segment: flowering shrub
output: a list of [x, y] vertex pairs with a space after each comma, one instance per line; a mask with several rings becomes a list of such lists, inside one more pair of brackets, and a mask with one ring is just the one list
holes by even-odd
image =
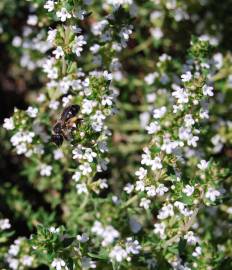
[[[0, 264], [2, 269], [146, 269], [172, 269], [189, 270], [232, 269], [231, 220], [232, 216], [231, 197], [231, 145], [232, 141], [231, 102], [232, 77], [231, 72], [232, 57], [227, 44], [227, 20], [220, 22], [220, 18], [214, 18], [214, 14], [220, 14], [221, 7], [212, 1], [155, 0], [151, 1], [115, 0], [96, 1], [88, 0], [33, 0], [21, 6], [15, 1], [10, 15], [5, 10], [9, 4], [6, 0], [1, 4], [5, 14], [1, 29], [1, 40], [5, 42], [14, 63], [15, 77], [24, 75], [25, 84], [37, 85], [27, 96], [28, 107], [24, 110], [15, 108], [12, 115], [4, 119], [1, 132], [3, 154], [8, 152], [20, 168], [16, 171], [16, 180], [5, 179], [0, 189], [7, 211], [1, 211], [0, 228], [1, 253]], [[27, 9], [28, 14], [17, 35], [7, 29], [11, 18], [18, 10]], [[26, 229], [23, 233], [16, 225], [18, 220], [22, 220]]]

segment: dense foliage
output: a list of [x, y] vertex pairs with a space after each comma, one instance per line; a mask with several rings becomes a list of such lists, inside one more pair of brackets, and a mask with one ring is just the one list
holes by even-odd
[[[15, 89], [24, 89], [24, 100], [29, 107], [25, 109], [15, 108], [13, 114], [4, 119], [0, 133], [2, 156], [11, 160], [1, 162], [1, 168], [8, 172], [2, 174], [0, 193], [2, 197], [0, 212], [0, 269], [115, 269], [207, 270], [216, 269], [232, 269], [232, 179], [231, 175], [232, 141], [232, 69], [230, 1], [198, 0], [193, 1], [173, 0], [46, 0], [11, 1], [3, 0], [0, 4], [2, 19], [0, 25], [0, 41], [3, 45], [1, 61], [7, 63], [0, 73], [10, 74]], [[2, 88], [10, 86], [1, 74]]]

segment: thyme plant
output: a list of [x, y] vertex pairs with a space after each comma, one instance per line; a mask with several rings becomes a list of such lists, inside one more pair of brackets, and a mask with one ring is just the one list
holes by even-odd
[[[6, 15], [1, 25], [1, 41], [5, 42], [14, 62], [13, 75], [15, 79], [24, 74], [25, 83], [37, 86], [26, 97], [27, 109], [14, 108], [14, 113], [3, 121], [1, 132], [3, 154], [8, 152], [19, 166], [15, 182], [5, 178], [0, 189], [4, 204], [8, 210], [0, 212], [0, 269], [115, 269], [162, 269], [191, 270], [232, 269], [231, 215], [231, 151], [232, 135], [231, 112], [231, 91], [232, 87], [231, 68], [232, 57], [226, 41], [228, 21], [219, 23], [213, 16], [221, 9], [213, 1], [151, 0], [147, 1], [115, 0], [94, 1], [90, 0], [29, 0], [21, 5], [27, 9], [27, 17], [20, 27], [20, 33], [14, 34], [14, 28], [7, 32], [10, 20], [17, 12], [16, 0], [9, 15], [5, 10], [9, 2], [3, 0], [1, 12]], [[18, 220], [23, 220], [27, 233], [22, 233], [16, 226]], [[79, 109], [74, 115], [66, 113], [71, 105]], [[59, 131], [55, 127], [58, 122]], [[23, 188], [19, 185], [23, 180]]]

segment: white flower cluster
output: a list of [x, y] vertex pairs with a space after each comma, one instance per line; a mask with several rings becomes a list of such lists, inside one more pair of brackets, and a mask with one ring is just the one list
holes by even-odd
[[[20, 258], [20, 251], [21, 249], [23, 244], [24, 238], [19, 238], [14, 241], [14, 244], [10, 245], [8, 252], [6, 256], [6, 262], [8, 263], [9, 267], [9, 268], [14, 270], [28, 268], [32, 267], [34, 259], [32, 256], [28, 255], [22, 255]], [[22, 254], [25, 254], [25, 252], [22, 252]]]
[[102, 240], [101, 244], [103, 247], [107, 246], [111, 244], [115, 241], [115, 239], [119, 238], [120, 234], [119, 233], [113, 226], [109, 225], [108, 225], [104, 227], [99, 221], [95, 221], [95, 222], [91, 230], [92, 232], [93, 233], [101, 238]]
[[[162, 179], [165, 179], [166, 163], [171, 155], [179, 160], [184, 160], [180, 153], [185, 153], [185, 147], [192, 147], [196, 148], [199, 138], [200, 130], [195, 127], [201, 119], [208, 119], [208, 112], [202, 109], [199, 102], [206, 96], [213, 97], [213, 88], [205, 84], [199, 91], [198, 97], [192, 87], [193, 81], [198, 79], [199, 73], [193, 74], [190, 70], [181, 75], [181, 79], [185, 87], [181, 87], [176, 84], [172, 84], [173, 91], [171, 95], [175, 98], [171, 113], [174, 118], [178, 116], [178, 121], [173, 124], [173, 130], [167, 129], [166, 126], [169, 115], [167, 107], [163, 106], [153, 110], [153, 119], [146, 128], [148, 134], [154, 135], [150, 146], [152, 150], [153, 145], [161, 150], [155, 152], [146, 147], [144, 149], [141, 160], [141, 167], [134, 173], [138, 179], [134, 184], [128, 184], [124, 187], [124, 191], [129, 194], [134, 192], [139, 194], [140, 201], [139, 206], [145, 209], [150, 209], [152, 205], [152, 201], [154, 197], [164, 197], [156, 219], [161, 221], [154, 224], [154, 233], [162, 239], [167, 238], [167, 234], [169, 219], [179, 220], [189, 218], [193, 215], [193, 211], [190, 206], [180, 200], [173, 199], [171, 193], [176, 188], [175, 185], [180, 179], [178, 175], [175, 181], [171, 187], [166, 186]], [[205, 198], [214, 202], [221, 192], [209, 187], [205, 194]], [[182, 194], [192, 198], [195, 192], [196, 186], [188, 184], [182, 188]], [[196, 167], [200, 170], [200, 175], [204, 174], [209, 169], [209, 163], [205, 160], [200, 160]], [[152, 85], [157, 78], [157, 73], [151, 73], [144, 79], [148, 85]], [[195, 244], [197, 241], [192, 232], [187, 232], [184, 238], [190, 244]], [[196, 69], [199, 69], [196, 63]], [[186, 109], [191, 107], [190, 111]]]
[[56, 258], [52, 261], [51, 266], [51, 267], [56, 269], [57, 270], [68, 270], [68, 268], [64, 260], [60, 258]]
[[[86, 177], [92, 176], [97, 172], [103, 171], [107, 169], [108, 160], [103, 155], [108, 151], [107, 144], [107, 139], [111, 134], [105, 123], [107, 117], [113, 113], [114, 100], [116, 96], [115, 91], [106, 89], [96, 98], [92, 97], [93, 93], [90, 84], [90, 80], [94, 77], [98, 78], [102, 77], [109, 82], [114, 78], [107, 70], [101, 71], [93, 71], [86, 75], [80, 67], [76, 73], [70, 75], [60, 71], [59, 64], [62, 60], [63, 66], [66, 61], [66, 55], [72, 53], [79, 57], [83, 51], [83, 46], [88, 44], [88, 36], [81, 35], [82, 29], [73, 25], [66, 26], [64, 31], [72, 38], [68, 45], [69, 51], [66, 46], [56, 45], [56, 41], [58, 34], [59, 28], [49, 30], [47, 39], [54, 48], [52, 52], [53, 56], [46, 59], [43, 65], [43, 69], [50, 80], [47, 84], [47, 88], [57, 92], [58, 90], [58, 96], [54, 99], [50, 99], [49, 108], [56, 111], [61, 103], [57, 99], [62, 95], [67, 95], [61, 99], [63, 108], [72, 103], [77, 93], [81, 98], [80, 105], [81, 109], [80, 112], [84, 122], [88, 119], [93, 133], [98, 133], [97, 139], [91, 142], [91, 148], [83, 145], [78, 145], [72, 150], [73, 158], [78, 162], [78, 166], [72, 178], [77, 182], [76, 187], [79, 194], [88, 192], [88, 187], [86, 183]], [[59, 21], [64, 22], [73, 17], [83, 20], [87, 12], [84, 10], [80, 10], [76, 13], [71, 12], [64, 7], [57, 6], [55, 1], [47, 1], [43, 7], [50, 12], [54, 11]], [[111, 29], [107, 20], [105, 19], [92, 25], [92, 34], [99, 37], [101, 42], [111, 42]], [[95, 43], [89, 48], [93, 55], [93, 62], [99, 67], [104, 67], [100, 53], [101, 45]], [[121, 28], [119, 35], [123, 44], [114, 45], [114, 50], [119, 47], [125, 44], [131, 33], [131, 26]], [[119, 77], [120, 64], [117, 58], [112, 58], [111, 70]], [[99, 179], [98, 183], [100, 189], [108, 187], [106, 180]], [[41, 175], [49, 175], [52, 171], [44, 166], [41, 170]], [[85, 132], [80, 132], [80, 137], [85, 139]]]
[[0, 230], [6, 230], [11, 228], [11, 223], [10, 225], [9, 219], [0, 219]]
[[[17, 132], [16, 126], [19, 124], [16, 124], [14, 119], [15, 118], [11, 117], [10, 118], [6, 118], [4, 119], [3, 128], [15, 132], [10, 139], [11, 144], [14, 146], [18, 155], [26, 155], [24, 156], [29, 157], [34, 153], [43, 152], [42, 145], [33, 145], [33, 141], [36, 135], [36, 128], [32, 127], [33, 131], [29, 131], [24, 128], [20, 127]], [[36, 107], [29, 106], [26, 112], [27, 117], [32, 119], [32, 120], [37, 117], [38, 112], [38, 108]], [[25, 124], [27, 119], [23, 119], [20, 124], [26, 125]], [[18, 110], [16, 108], [15, 113], [18, 113]]]
[[137, 255], [140, 253], [141, 247], [141, 246], [137, 240], [134, 240], [130, 237], [128, 237], [125, 242], [125, 243], [123, 247], [119, 245], [114, 246], [112, 250], [110, 252], [109, 257], [110, 257], [112, 261], [121, 262], [124, 260], [131, 261], [131, 256], [133, 255]]
[[26, 131], [19, 131], [13, 135], [10, 140], [12, 144], [16, 149], [16, 153], [19, 155], [25, 154], [24, 155], [28, 156], [27, 157], [31, 156], [33, 152], [31, 148], [28, 148], [31, 146], [34, 136], [35, 138], [35, 134], [34, 132]]

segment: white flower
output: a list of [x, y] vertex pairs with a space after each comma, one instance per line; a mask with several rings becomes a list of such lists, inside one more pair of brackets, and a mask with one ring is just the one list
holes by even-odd
[[147, 174], [147, 170], [142, 167], [140, 167], [138, 171], [135, 172], [135, 174], [139, 179], [140, 180], [144, 179], [145, 178]]
[[205, 195], [205, 197], [213, 202], [217, 199], [216, 198], [220, 196], [220, 192], [218, 190], [211, 188], [209, 188]]
[[73, 149], [72, 153], [73, 155], [73, 159], [82, 159], [83, 157], [83, 152], [80, 146], [77, 146], [77, 147]]
[[103, 106], [109, 105], [107, 106], [112, 106], [113, 102], [113, 97], [112, 96], [108, 96], [104, 95], [102, 98], [102, 101], [101, 102]]
[[139, 205], [141, 205], [139, 206], [145, 208], [143, 209], [148, 209], [150, 204], [151, 204], [151, 200], [144, 198], [142, 198]]
[[147, 193], [148, 197], [154, 197], [156, 194], [156, 190], [155, 186], [149, 186], [145, 188]]
[[59, 160], [63, 158], [64, 156], [64, 154], [62, 150], [61, 149], [57, 149], [53, 151], [53, 155], [55, 160]]
[[121, 44], [123, 48], [124, 46], [124, 49], [127, 45], [126, 43], [129, 38], [129, 36], [132, 32], [132, 30], [133, 26], [129, 25], [126, 26], [121, 28], [120, 33], [119, 31], [119, 35], [121, 38]]
[[150, 161], [150, 164], [152, 168], [152, 170], [161, 169], [162, 167], [161, 159], [159, 157], [155, 157], [154, 159]]
[[104, 247], [109, 245], [113, 243], [115, 239], [119, 237], [119, 233], [113, 226], [109, 225], [105, 227], [101, 236], [103, 238], [102, 245], [103, 247], [104, 245]]
[[83, 47], [82, 49], [83, 45], [85, 45], [87, 43], [84, 39], [84, 36], [82, 35], [77, 36], [79, 37], [75, 37], [75, 40], [74, 38], [72, 49], [73, 53], [75, 53], [78, 57], [80, 56], [82, 51], [83, 51]]
[[184, 141], [188, 141], [187, 140], [191, 139], [192, 135], [191, 130], [190, 128], [180, 127], [179, 129], [178, 136], [179, 134], [179, 139]]
[[203, 95], [208, 96], [213, 96], [214, 95], [213, 91], [213, 87], [205, 85], [204, 85], [202, 89], [203, 93]]
[[16, 133], [11, 137], [11, 139], [10, 140], [13, 146], [16, 146], [21, 144], [22, 143], [32, 143], [33, 139], [34, 135], [35, 136], [34, 132], [24, 131], [20, 131]]
[[96, 262], [91, 259], [91, 258], [84, 256], [81, 260], [81, 265], [83, 270], [88, 269], [95, 269], [96, 267]]
[[71, 18], [71, 14], [69, 14], [69, 12], [63, 7], [62, 9], [56, 12], [57, 17], [61, 19], [60, 20], [63, 22], [66, 21], [67, 17], [68, 19]]
[[1, 230], [5, 230], [11, 228], [11, 226], [9, 220], [10, 219], [0, 219], [0, 228]]
[[109, 148], [108, 150], [107, 142], [105, 141], [99, 141], [98, 144], [99, 149], [101, 153], [103, 153], [108, 152]]
[[145, 186], [143, 181], [136, 181], [136, 188], [135, 186], [136, 191], [144, 191], [145, 190]]
[[148, 149], [145, 149], [144, 152], [146, 153], [142, 154], [142, 158], [141, 163], [142, 164], [149, 166], [151, 162], [151, 157], [150, 153]]
[[154, 230], [153, 230], [155, 234], [158, 234], [162, 240], [164, 238], [165, 234], [164, 235], [165, 229], [166, 227], [164, 223], [158, 223], [154, 224]]
[[[72, 95], [69, 95], [62, 98], [62, 106], [65, 107], [69, 104], [72, 99]], [[69, 86], [68, 87], [69, 89]]]
[[208, 162], [205, 160], [201, 160], [200, 163], [198, 163], [197, 167], [201, 170], [206, 170], [208, 168], [209, 162]]
[[50, 12], [54, 10], [54, 6], [56, 2], [53, 1], [53, 0], [49, 0], [45, 2], [47, 3], [44, 4], [44, 8], [48, 10], [48, 12]]
[[154, 118], [157, 119], [162, 118], [165, 114], [167, 110], [166, 107], [162, 106], [164, 107], [159, 108], [154, 110], [153, 115]]
[[146, 96], [147, 101], [148, 103], [152, 103], [156, 100], [157, 96], [156, 93], [148, 93]]
[[175, 208], [176, 207], [181, 211], [183, 211], [185, 207], [185, 204], [179, 201], [176, 201], [174, 204]]
[[198, 241], [198, 239], [195, 235], [194, 237], [194, 233], [192, 231], [188, 231], [190, 232], [186, 232], [188, 233], [184, 235], [184, 239], [186, 240], [188, 244], [193, 245], [195, 245]]
[[12, 45], [16, 47], [20, 47], [22, 44], [22, 38], [18, 36], [15, 36], [12, 41]]
[[91, 167], [89, 164], [90, 163], [85, 162], [85, 163], [80, 165], [79, 168], [81, 170], [83, 175], [86, 175], [92, 172], [92, 168]]
[[23, 256], [21, 260], [23, 265], [28, 267], [32, 266], [33, 261], [33, 257], [31, 256], [26, 255], [24, 256]]
[[130, 237], [126, 239], [126, 245], [125, 243], [127, 253], [130, 254], [139, 254], [140, 250], [141, 250], [141, 246], [137, 240], [132, 241], [134, 240]]
[[34, 118], [36, 117], [38, 112], [38, 108], [32, 108], [34, 107], [29, 106], [26, 112], [27, 113], [29, 117]]
[[93, 226], [91, 230], [92, 232], [93, 233], [94, 233], [99, 236], [100, 234], [101, 236], [104, 230], [103, 226], [102, 225], [99, 221], [95, 221]]
[[20, 248], [19, 244], [21, 243], [17, 243], [10, 245], [10, 247], [8, 253], [9, 254], [13, 256], [17, 256], [19, 252]]
[[94, 45], [90, 47], [90, 51], [94, 54], [98, 53], [99, 49], [100, 51], [101, 46], [98, 44], [94, 44]]
[[108, 186], [107, 179], [99, 179], [98, 182], [99, 180], [99, 185], [100, 189], [104, 189], [108, 188]]
[[150, 121], [150, 114], [148, 112], [144, 112], [140, 114], [139, 117], [140, 121], [140, 125], [142, 129], [146, 129], [145, 128], [148, 124]]
[[48, 31], [48, 35], [47, 40], [51, 43], [53, 43], [55, 39], [57, 33], [57, 29], [51, 29]]
[[13, 117], [9, 117], [11, 118], [6, 118], [4, 119], [3, 128], [7, 129], [8, 130], [13, 130], [15, 127]]
[[166, 138], [164, 138], [162, 146], [161, 145], [161, 150], [165, 151], [167, 154], [171, 154], [174, 149], [178, 146], [178, 143], [176, 142], [170, 141], [170, 139]]
[[68, 77], [64, 77], [59, 83], [59, 89], [62, 94], [67, 94], [68, 91], [72, 84], [72, 80]]
[[193, 257], [197, 257], [201, 255], [202, 254], [202, 250], [200, 246], [197, 246], [192, 254]]
[[170, 61], [171, 60], [171, 56], [167, 55], [169, 54], [164, 53], [163, 54], [159, 56], [159, 61], [162, 62]]
[[188, 82], [192, 79], [192, 75], [190, 71], [185, 72], [187, 73], [181, 75], [181, 80], [184, 82]]
[[158, 77], [158, 74], [156, 73], [152, 73], [148, 74], [144, 79], [145, 81], [148, 85], [152, 85], [157, 77]]
[[223, 66], [223, 55], [220, 53], [216, 53], [213, 57], [213, 59], [215, 63], [216, 68], [219, 69]]
[[208, 110], [200, 109], [199, 115], [201, 119], [209, 119], [209, 111]]
[[112, 243], [114, 242], [115, 238], [118, 238], [119, 236], [119, 232], [110, 225], [103, 227], [101, 223], [99, 221], [95, 221], [94, 225], [91, 230], [94, 233], [103, 239], [102, 244], [102, 246], [107, 246]]
[[177, 97], [177, 102], [181, 104], [184, 103], [188, 103], [189, 99], [189, 96], [185, 89], [179, 87], [178, 85], [175, 89], [175, 90], [172, 94], [176, 99]]
[[110, 257], [112, 261], [122, 262], [127, 256], [127, 254], [126, 250], [121, 247], [122, 246], [116, 245], [111, 251], [109, 255], [109, 257]]
[[91, 100], [84, 99], [82, 105], [82, 113], [85, 114], [90, 114], [92, 111], [94, 106], [96, 106], [96, 102]]
[[6, 258], [7, 261], [9, 265], [9, 268], [14, 270], [18, 270], [19, 268], [19, 260], [11, 257], [10, 256]]
[[184, 120], [186, 127], [190, 127], [194, 125], [195, 121], [193, 118], [191, 114], [186, 114], [184, 118]]
[[86, 147], [85, 152], [83, 156], [83, 160], [84, 159], [88, 160], [88, 162], [93, 162], [93, 159], [98, 155], [94, 152], [93, 152], [91, 148], [87, 148]]
[[55, 258], [52, 262], [51, 266], [57, 270], [68, 269], [66, 266], [66, 265], [65, 261], [59, 258]]
[[192, 195], [194, 191], [194, 187], [189, 185], [186, 185], [182, 190], [182, 192], [186, 194], [187, 196], [191, 196]]
[[158, 122], [154, 121], [156, 122], [151, 122], [149, 126], [146, 127], [146, 129], [148, 132], [148, 134], [153, 134], [159, 131], [160, 129], [160, 124], [159, 126]]
[[112, 73], [110, 73], [106, 70], [102, 72], [104, 73], [102, 74], [105, 79], [109, 81], [111, 81], [113, 78]]
[[85, 183], [81, 183], [83, 184], [78, 184], [76, 185], [77, 193], [80, 194], [84, 193], [88, 193], [88, 191], [87, 187]]
[[60, 229], [58, 228], [54, 228], [56, 227], [52, 226], [50, 227], [49, 228], [49, 232], [54, 233], [59, 233]]
[[163, 196], [165, 192], [168, 192], [168, 188], [163, 185], [165, 184], [158, 184], [160, 185], [156, 188], [156, 192], [158, 196]]
[[165, 219], [169, 217], [169, 216], [173, 216], [174, 214], [173, 208], [172, 204], [168, 204], [166, 205], [165, 205], [161, 208], [157, 217], [159, 218], [157, 219]]
[[77, 182], [79, 181], [81, 177], [81, 173], [78, 171], [76, 171], [72, 177], [73, 180]]
[[187, 144], [190, 146], [197, 147], [197, 142], [199, 139], [199, 137], [197, 136], [192, 136], [194, 135], [190, 136], [191, 137], [187, 140]]
[[54, 100], [52, 100], [51, 102], [50, 100], [49, 107], [49, 108], [53, 110], [57, 110], [59, 106], [59, 102]]
[[153, 37], [153, 38], [158, 40], [162, 38], [163, 37], [163, 33], [161, 29], [162, 28], [157, 27], [155, 28], [151, 28], [151, 34]]
[[127, 194], [128, 194], [132, 193], [134, 189], [134, 185], [133, 185], [129, 183], [127, 184], [126, 185], [123, 189]]
[[61, 46], [58, 46], [55, 50], [54, 49], [52, 53], [54, 54], [56, 59], [58, 59], [64, 56], [64, 52]]
[[30, 25], [34, 26], [37, 25], [38, 21], [38, 17], [35, 15], [29, 15], [27, 20], [27, 24]]
[[52, 171], [52, 166], [45, 164], [41, 164], [40, 169], [40, 175], [43, 176], [50, 176]]
[[89, 239], [89, 238], [88, 234], [84, 233], [81, 235], [77, 235], [77, 237], [76, 237], [78, 241], [81, 241], [79, 242], [84, 243], [88, 241]]

